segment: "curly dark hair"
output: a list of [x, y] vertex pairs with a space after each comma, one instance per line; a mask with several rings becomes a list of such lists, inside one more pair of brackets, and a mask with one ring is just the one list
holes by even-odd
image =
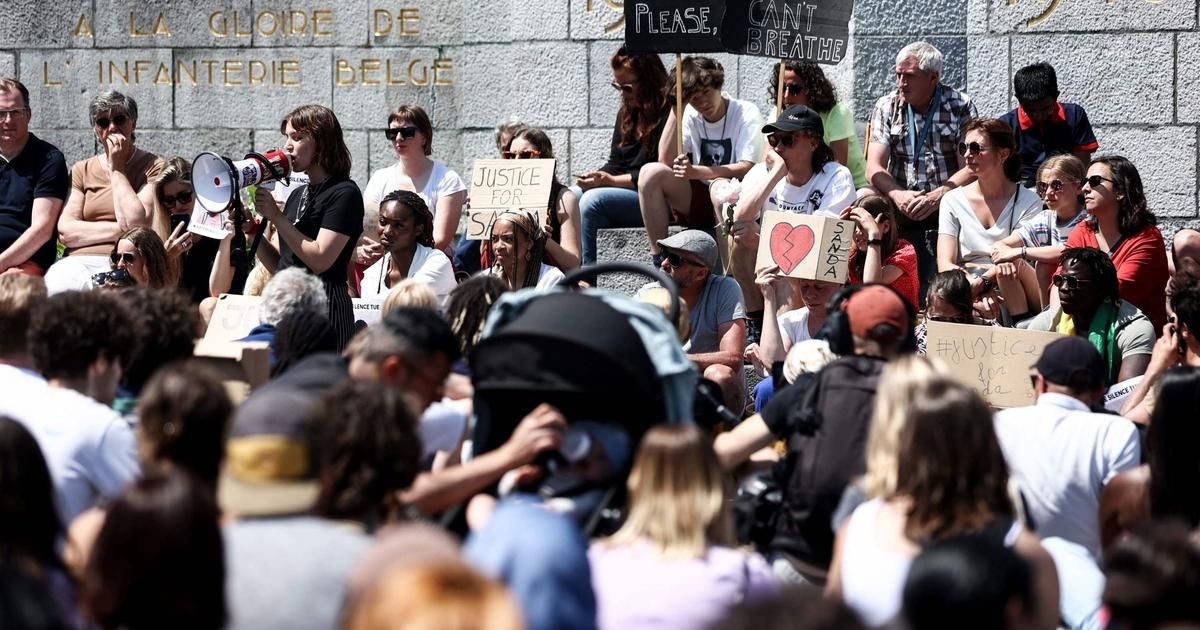
[[648, 53], [630, 54], [622, 45], [609, 61], [613, 70], [624, 68], [633, 72], [638, 78], [635, 88], [637, 93], [636, 106], [621, 106], [618, 115], [618, 127], [623, 145], [637, 141], [648, 147], [652, 147], [658, 141], [653, 132], [667, 117], [671, 106], [667, 96], [669, 78], [661, 60], [657, 55]]
[[[698, 92], [709, 89], [721, 90], [724, 85], [725, 75], [723, 67], [719, 62], [712, 58], [699, 56], [688, 56], [681, 61], [682, 73], [681, 84], [685, 101], [690, 99]], [[673, 69], [668, 75], [672, 84], [675, 82], [675, 73]]]
[[[1122, 195], [1117, 212], [1119, 231], [1123, 237], [1135, 234], [1148, 226], [1157, 225], [1157, 218], [1148, 207], [1142, 180], [1138, 171], [1131, 161], [1122, 156], [1113, 155], [1092, 159], [1091, 164], [1105, 164], [1110, 169], [1115, 190]], [[1088, 221], [1089, 228], [1098, 230], [1097, 219], [1093, 218]]]
[[224, 441], [233, 408], [229, 396], [217, 375], [201, 364], [192, 360], [168, 365], [157, 371], [143, 389], [138, 402], [139, 449], [143, 459], [143, 469], [149, 464], [146, 459], [156, 462], [166, 462], [187, 471], [215, 491], [221, 462], [224, 454]]
[[402, 393], [382, 383], [348, 380], [334, 387], [324, 398], [313, 415], [314, 423], [324, 427], [321, 454], [321, 487], [313, 509], [314, 513], [325, 518], [362, 520], [372, 526], [399, 517], [402, 506], [397, 496], [398, 491], [410, 486], [420, 471], [422, 446], [416, 430], [417, 417]]
[[1169, 300], [1178, 322], [1195, 337], [1200, 338], [1200, 278], [1190, 273], [1180, 272], [1173, 277], [1169, 284]]
[[1081, 265], [1089, 269], [1096, 275], [1098, 282], [1098, 290], [1106, 299], [1115, 302], [1119, 299], [1119, 286], [1117, 273], [1114, 265], [1109, 255], [1096, 248], [1084, 247], [1065, 248], [1059, 258], [1060, 268], [1068, 263]]
[[[802, 90], [807, 94], [808, 106], [819, 113], [827, 113], [837, 104], [837, 96], [836, 89], [818, 65], [810, 62], [790, 61], [784, 61], [784, 70], [795, 73]], [[772, 70], [768, 92], [772, 105], [778, 100], [779, 81], [779, 64], [775, 63]]]
[[421, 229], [416, 238], [416, 242], [421, 245], [432, 248], [434, 244], [433, 235], [433, 215], [425, 201], [415, 192], [404, 190], [395, 190], [384, 196], [380, 203], [380, 211], [388, 202], [396, 202], [409, 210], [413, 220]]
[[450, 293], [446, 307], [446, 317], [459, 343], [463, 357], [469, 357], [481, 334], [489, 312], [492, 306], [507, 289], [505, 282], [495, 276], [483, 274], [475, 276], [459, 285]]
[[986, 402], [970, 387], [945, 376], [923, 384], [900, 435], [896, 495], [910, 497], [911, 502], [904, 533], [910, 540], [925, 543], [955, 535], [978, 531], [998, 517], [1013, 517], [1014, 509], [1008, 495], [1008, 468], [992, 426], [992, 413]]
[[163, 290], [140, 286], [135, 286], [113, 293], [132, 319], [131, 330], [135, 336], [134, 348], [124, 372], [123, 381], [126, 387], [135, 393], [139, 392], [156, 371], [170, 362], [185, 359], [193, 355], [195, 339], [200, 336], [201, 324], [198, 313], [188, 297], [177, 290]]
[[86, 376], [88, 369], [96, 360], [103, 358], [127, 365], [135, 350], [137, 341], [131, 317], [112, 292], [92, 291], [69, 291], [49, 297], [38, 311], [30, 326], [30, 347], [36, 368], [46, 379], [77, 379]]

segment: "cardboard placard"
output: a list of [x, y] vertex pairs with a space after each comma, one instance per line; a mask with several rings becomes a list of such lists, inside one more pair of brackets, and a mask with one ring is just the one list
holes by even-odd
[[627, 0], [624, 4], [626, 49], [631, 53], [686, 53], [723, 52], [725, 48], [720, 38], [721, 23], [725, 12], [725, 0]]
[[721, 32], [721, 38], [727, 50], [733, 53], [836, 65], [848, 52], [850, 16], [853, 10], [853, 0], [727, 0]]
[[225, 212], [211, 214], [197, 203], [189, 220], [187, 231], [204, 237], [222, 240], [228, 235], [229, 231], [225, 229], [224, 224], [226, 217]]
[[204, 340], [219, 341], [233, 341], [243, 338], [256, 326], [260, 323], [259, 314], [260, 297], [231, 294], [222, 294], [218, 299], [217, 305], [204, 336]]
[[763, 217], [756, 269], [777, 265], [782, 273], [788, 277], [846, 283], [849, 259], [855, 226], [853, 222], [823, 215], [806, 215], [786, 212], [768, 211]]
[[1064, 336], [1057, 333], [990, 326], [945, 323], [929, 321], [927, 325], [926, 354], [945, 361], [956, 378], [972, 386], [993, 406], [999, 408], [1028, 406], [1036, 403], [1036, 395], [1029, 377], [1031, 368], [1041, 355], [1044, 346]]
[[206, 338], [198, 341], [194, 350], [194, 358], [216, 371], [235, 405], [240, 404], [251, 391], [268, 381], [270, 373], [270, 351], [266, 342], [233, 342]]
[[354, 318], [355, 322], [361, 321], [370, 327], [380, 321], [382, 314], [382, 309], [383, 299], [367, 298], [352, 298]]
[[481, 159], [475, 161], [469, 191], [469, 198], [472, 209], [485, 209], [496, 210], [512, 208], [542, 209], [548, 207], [555, 173], [555, 159], [525, 159], [521, 160]]
[[535, 213], [527, 210], [515, 209], [506, 210], [470, 209], [467, 214], [467, 220], [464, 236], [466, 240], [489, 240], [492, 227], [498, 215], [503, 213], [524, 212], [533, 216], [535, 222], [539, 221]]

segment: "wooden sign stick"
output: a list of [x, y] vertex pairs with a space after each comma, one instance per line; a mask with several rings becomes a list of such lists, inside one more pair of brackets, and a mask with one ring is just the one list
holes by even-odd
[[684, 111], [682, 87], [682, 57], [681, 53], [676, 53], [675, 58], [675, 69], [676, 115], [676, 154], [680, 156], [683, 152], [683, 119]]
[[782, 112], [783, 100], [785, 89], [783, 80], [785, 68], [783, 59], [780, 59], [779, 64], [778, 80], [777, 84], [778, 86], [775, 113], [775, 119], [778, 120]]

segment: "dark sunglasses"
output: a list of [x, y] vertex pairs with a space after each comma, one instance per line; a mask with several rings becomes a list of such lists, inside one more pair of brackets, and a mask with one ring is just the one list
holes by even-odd
[[1063, 181], [1058, 179], [1054, 179], [1049, 182], [1042, 182], [1040, 181], [1036, 183], [1036, 190], [1039, 195], [1044, 195], [1049, 190], [1058, 193], [1062, 191], [1065, 185]]
[[1093, 175], [1086, 177], [1082, 182], [1090, 187], [1095, 188], [1101, 186], [1102, 182], [1108, 182], [1115, 185], [1117, 183], [1114, 180], [1097, 175]]
[[1052, 281], [1055, 287], [1061, 289], [1065, 287], [1071, 290], [1076, 290], [1083, 285], [1089, 284], [1089, 281], [1080, 279], [1074, 276], [1065, 276], [1058, 274], [1053, 277]]
[[193, 197], [193, 192], [189, 190], [181, 192], [174, 196], [160, 196], [159, 200], [164, 209], [171, 209], [178, 205], [190, 203]]
[[704, 265], [683, 257], [675, 252], [667, 252], [665, 258], [672, 267], [679, 268], [688, 264], [699, 267]]
[[799, 96], [803, 94], [804, 90], [803, 86], [796, 84], [788, 83], [783, 85], [783, 94], [790, 96]]
[[960, 324], [970, 324], [973, 320], [972, 316], [968, 314], [959, 314], [961, 315], [945, 316], [926, 315], [928, 320], [936, 322]]
[[112, 117], [111, 119], [107, 118], [99, 118], [95, 120], [95, 125], [100, 129], [108, 128], [111, 123], [121, 127], [129, 121], [129, 117], [123, 114]]
[[503, 159], [532, 159], [541, 157], [540, 151], [536, 150], [526, 150], [522, 151], [502, 151], [501, 155]]
[[133, 284], [132, 279], [128, 272], [124, 269], [115, 269], [110, 271], [97, 273], [92, 276], [92, 284], [97, 287], [102, 287], [106, 285], [112, 285], [116, 287], [126, 287]]
[[635, 84], [631, 83], [627, 83], [621, 84], [614, 81], [610, 82], [610, 84], [613, 88], [621, 92], [626, 93], [633, 93], [635, 89]]
[[977, 142], [965, 143], [958, 143], [958, 151], [960, 155], [964, 156], [972, 154], [979, 154], [987, 150], [988, 147]]
[[132, 253], [115, 253], [115, 252], [110, 255], [110, 262], [115, 265], [120, 261], [124, 261], [127, 265], [132, 264], [136, 261], [136, 255]]
[[388, 128], [384, 130], [387, 139], [394, 142], [398, 135], [404, 139], [410, 139], [414, 137], [419, 130], [419, 128], [415, 126], [402, 126], [400, 127]]
[[794, 134], [781, 135], [776, 133], [767, 136], [767, 140], [770, 146], [774, 148], [779, 146], [788, 147], [792, 146], [796, 139]]

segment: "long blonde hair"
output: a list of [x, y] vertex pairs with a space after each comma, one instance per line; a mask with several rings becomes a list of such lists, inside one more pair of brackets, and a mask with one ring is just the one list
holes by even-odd
[[938, 358], [912, 354], [893, 359], [883, 370], [874, 403], [873, 416], [869, 431], [866, 449], [866, 470], [864, 481], [868, 495], [872, 497], [887, 497], [892, 495], [897, 488], [900, 438], [906, 419], [918, 393], [925, 390], [917, 386], [936, 377], [947, 377], [951, 375], [948, 366]]
[[170, 221], [171, 212], [163, 208], [159, 200], [159, 194], [162, 187], [171, 182], [178, 181], [185, 183], [190, 187], [192, 183], [191, 172], [191, 164], [184, 158], [176, 156], [167, 159], [164, 167], [152, 181], [154, 190], [153, 213], [151, 227], [164, 243], [170, 235], [172, 228]]
[[666, 558], [683, 559], [702, 557], [710, 545], [735, 545], [731, 516], [728, 504], [729, 493], [726, 476], [720, 467], [708, 436], [693, 424], [657, 425], [644, 436], [627, 483], [630, 502], [630, 511], [625, 523], [609, 540], [609, 544], [620, 545], [649, 542]]

